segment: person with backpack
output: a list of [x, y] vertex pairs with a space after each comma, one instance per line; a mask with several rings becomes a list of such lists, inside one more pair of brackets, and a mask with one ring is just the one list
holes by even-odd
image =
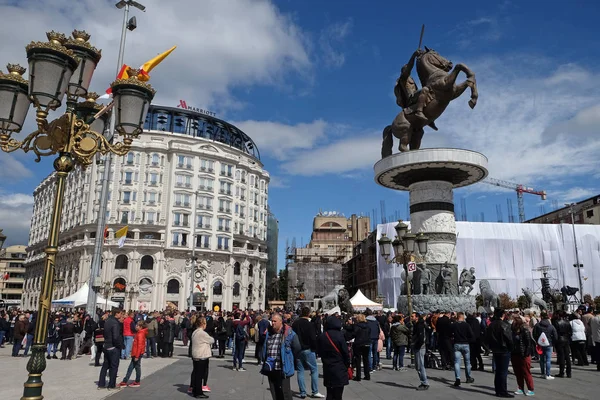
[[533, 328], [533, 338], [540, 347], [542, 352], [540, 356], [540, 365], [542, 377], [548, 380], [551, 380], [555, 378], [551, 375], [551, 360], [553, 345], [558, 341], [558, 335], [556, 329], [551, 323], [547, 312], [543, 311], [541, 314], [541, 321]]
[[246, 371], [243, 367], [243, 361], [246, 347], [249, 339], [248, 328], [252, 321], [250, 317], [244, 312], [242, 315], [234, 320], [234, 345], [235, 345], [233, 361], [233, 368], [235, 371], [242, 372]]
[[226, 322], [223, 316], [219, 315], [217, 319], [216, 329], [216, 333], [218, 344], [218, 356], [215, 358], [224, 358], [226, 347], [226, 343], [228, 339], [228, 331]]
[[263, 351], [266, 335], [270, 326], [269, 318], [267, 314], [263, 314], [261, 318], [256, 325], [255, 341], [257, 350], [258, 357], [258, 361], [259, 365], [264, 362]]
[[[526, 323], [520, 316], [515, 317], [511, 326], [513, 341], [513, 349], [511, 353], [511, 362], [513, 367], [513, 371], [517, 381], [518, 388], [515, 394], [519, 395], [534, 396], [534, 387], [533, 378], [531, 372], [531, 356], [535, 350], [533, 339]], [[525, 385], [527, 385], [527, 392], [525, 392]]]

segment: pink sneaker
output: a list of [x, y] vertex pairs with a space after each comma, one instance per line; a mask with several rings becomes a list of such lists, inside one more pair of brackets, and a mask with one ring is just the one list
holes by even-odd
[[121, 382], [117, 384], [117, 387], [126, 387], [128, 386], [127, 382]]
[[210, 388], [207, 386], [202, 386], [202, 391], [205, 392], [211, 392]]
[[129, 383], [128, 387], [134, 387], [132, 388], [139, 387], [141, 386], [140, 382], [134, 382], [130, 384]]
[[187, 391], [188, 393], [192, 393], [193, 391], [193, 387], [189, 386]]

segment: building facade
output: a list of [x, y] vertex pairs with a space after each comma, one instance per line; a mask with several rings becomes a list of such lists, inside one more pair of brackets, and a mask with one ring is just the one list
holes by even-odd
[[7, 306], [22, 306], [22, 295], [25, 278], [25, 267], [24, 263], [27, 255], [26, 246], [22, 245], [14, 245], [0, 251], [0, 300]]
[[278, 268], [278, 247], [279, 223], [275, 215], [268, 208], [267, 225], [267, 249], [268, 257], [266, 271], [266, 279], [265, 292], [268, 299], [273, 301], [273, 291], [269, 289], [269, 287], [274, 278], [277, 278]]
[[366, 238], [370, 231], [370, 217], [353, 215], [349, 218], [338, 212], [333, 211], [331, 212], [321, 212], [314, 217], [313, 222], [313, 228], [309, 244], [305, 247], [295, 249], [295, 257], [296, 261], [307, 262], [336, 262], [341, 264], [352, 258], [354, 245]]
[[342, 264], [351, 259], [353, 255], [353, 248], [368, 236], [370, 231], [370, 218], [361, 216], [353, 215], [349, 218], [338, 212], [321, 212], [313, 218], [313, 228], [309, 244], [300, 248], [291, 248], [286, 256], [288, 272], [288, 302], [293, 305], [303, 301], [312, 304], [312, 300], [326, 295], [337, 286], [344, 284]]
[[[110, 174], [107, 228], [101, 270], [102, 294], [130, 309], [161, 310], [168, 306], [178, 309], [186, 309], [192, 292], [201, 292], [207, 297], [200, 308], [231, 310], [235, 308], [264, 308], [267, 255], [268, 186], [270, 178], [261, 161], [257, 147], [250, 137], [227, 122], [197, 112], [168, 107], [150, 106], [143, 133], [133, 144], [130, 153], [123, 157], [113, 157]], [[96, 224], [99, 211], [101, 183], [104, 166], [101, 160], [84, 170], [79, 167], [69, 175], [66, 188], [56, 269], [55, 299], [71, 295], [89, 279], [94, 244], [96, 240]], [[45, 247], [54, 192], [54, 175], [50, 175], [34, 190], [34, 206], [26, 265], [27, 269], [23, 303], [25, 307], [33, 307], [37, 302], [40, 289]], [[127, 238], [120, 248], [113, 232], [128, 225]], [[192, 250], [197, 260], [196, 264], [191, 262]]]
[[[574, 212], [574, 224], [587, 224], [600, 225], [600, 195], [595, 196], [579, 202], [575, 204], [573, 208]], [[564, 207], [526, 221], [528, 223], [548, 224], [571, 223], [570, 207]]]
[[365, 296], [371, 299], [377, 298], [379, 294], [378, 287], [377, 253], [376, 250], [377, 245], [376, 236], [376, 231], [369, 233], [367, 238], [355, 245], [353, 249], [353, 257], [344, 264], [342, 269], [344, 285], [352, 296], [360, 289]]

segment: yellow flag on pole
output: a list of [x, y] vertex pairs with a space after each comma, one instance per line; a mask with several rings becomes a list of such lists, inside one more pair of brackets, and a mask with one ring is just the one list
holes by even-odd
[[118, 240], [119, 249], [120, 247], [121, 249], [124, 245], [128, 230], [128, 226], [126, 226], [116, 231], [115, 236]]
[[175, 50], [177, 46], [173, 46], [173, 47], [166, 51], [160, 54], [143, 64], [140, 73], [137, 78], [143, 81], [146, 81], [150, 79], [149, 72], [161, 62], [170, 54]]

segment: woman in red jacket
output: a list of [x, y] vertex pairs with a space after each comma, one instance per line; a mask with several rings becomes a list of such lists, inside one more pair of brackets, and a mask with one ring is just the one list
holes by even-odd
[[[131, 351], [131, 360], [126, 374], [122, 382], [117, 386], [122, 387], [128, 386], [131, 387], [140, 387], [141, 373], [141, 360], [146, 348], [146, 337], [148, 329], [145, 321], [139, 321], [136, 325], [136, 331]], [[135, 368], [136, 377], [134, 382], [128, 385], [129, 378]]]

